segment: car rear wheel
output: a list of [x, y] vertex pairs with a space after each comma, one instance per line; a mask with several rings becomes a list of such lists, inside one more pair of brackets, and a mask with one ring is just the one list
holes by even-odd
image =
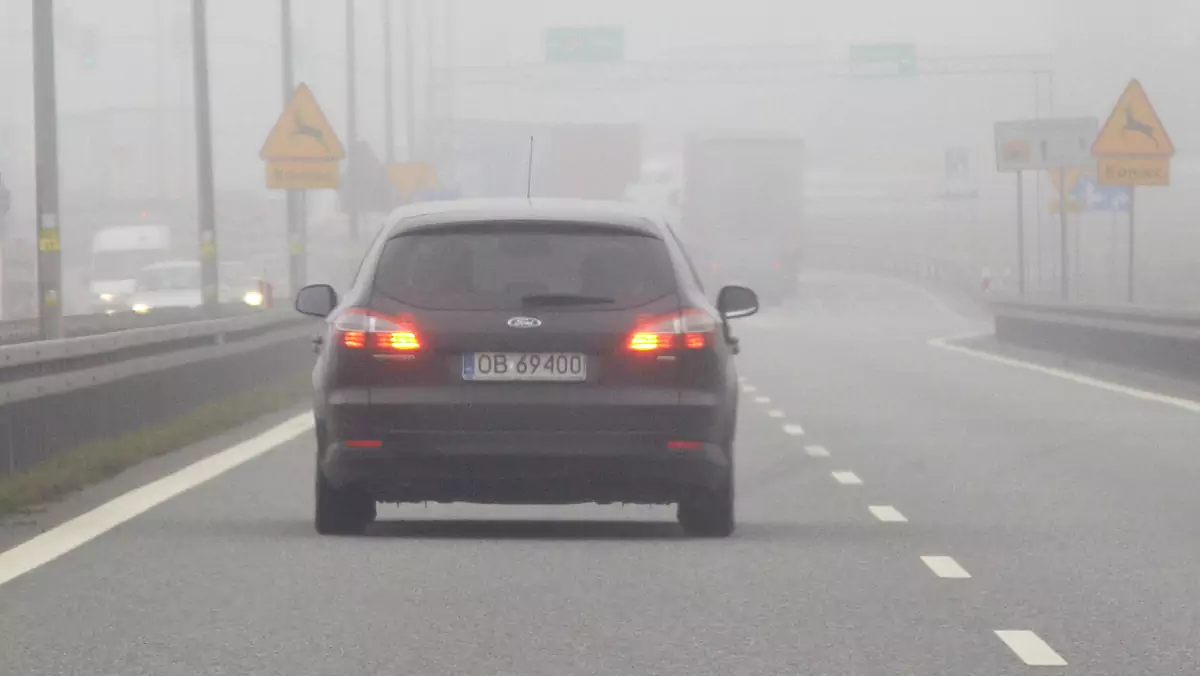
[[369, 496], [350, 488], [339, 488], [332, 486], [318, 468], [316, 475], [314, 524], [317, 532], [323, 535], [352, 535], [361, 534], [376, 517], [376, 503]]
[[677, 514], [679, 523], [687, 535], [695, 537], [707, 537], [722, 538], [731, 535], [735, 528], [733, 471], [732, 467], [718, 488], [698, 490], [679, 502]]

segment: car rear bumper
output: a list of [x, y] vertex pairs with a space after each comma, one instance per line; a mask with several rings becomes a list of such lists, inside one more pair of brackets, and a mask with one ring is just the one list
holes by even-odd
[[591, 502], [672, 503], [695, 488], [718, 487], [729, 471], [730, 463], [725, 450], [715, 443], [677, 440], [653, 434], [513, 433], [422, 433], [392, 434], [376, 448], [356, 447], [345, 442], [332, 443], [322, 455], [321, 470], [333, 485], [357, 487], [383, 502], [468, 502], [514, 504], [565, 504]]

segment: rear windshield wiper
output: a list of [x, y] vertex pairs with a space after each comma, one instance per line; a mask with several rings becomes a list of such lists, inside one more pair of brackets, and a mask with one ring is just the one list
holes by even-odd
[[615, 299], [606, 297], [572, 294], [532, 294], [521, 297], [522, 305], [543, 307], [550, 306], [593, 305], [614, 303]]

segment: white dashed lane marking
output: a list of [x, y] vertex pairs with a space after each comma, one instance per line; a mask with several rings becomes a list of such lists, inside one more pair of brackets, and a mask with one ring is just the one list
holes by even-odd
[[783, 426], [784, 432], [790, 435], [796, 436], [800, 436], [804, 435], [804, 430], [800, 425], [796, 424], [787, 424]]
[[769, 404], [772, 400], [766, 396], [759, 396], [755, 398], [755, 402], [762, 404]]
[[1066, 666], [1067, 662], [1033, 631], [1023, 630], [997, 630], [996, 635], [1028, 666]]
[[805, 451], [810, 457], [821, 458], [825, 458], [830, 457], [830, 452], [824, 446], [816, 445], [805, 446]]
[[782, 410], [777, 409], [773, 409], [768, 412], [768, 416], [772, 418], [783, 418], [785, 414]]
[[953, 579], [966, 579], [971, 577], [967, 571], [951, 557], [947, 556], [922, 556], [921, 560], [929, 567], [932, 572], [940, 578]]
[[757, 387], [750, 385], [745, 385], [741, 388], [743, 392], [749, 394], [757, 391]]
[[905, 522], [909, 521], [897, 509], [891, 506], [870, 506], [869, 510], [879, 521], [892, 523]]
[[839, 483], [845, 485], [860, 485], [864, 483], [855, 473], [847, 471], [832, 472], [833, 478]]

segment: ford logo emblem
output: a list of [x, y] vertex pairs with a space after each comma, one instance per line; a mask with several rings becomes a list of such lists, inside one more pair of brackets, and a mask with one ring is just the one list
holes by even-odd
[[507, 326], [514, 328], [535, 328], [541, 326], [542, 322], [540, 319], [532, 317], [512, 317], [507, 322]]

